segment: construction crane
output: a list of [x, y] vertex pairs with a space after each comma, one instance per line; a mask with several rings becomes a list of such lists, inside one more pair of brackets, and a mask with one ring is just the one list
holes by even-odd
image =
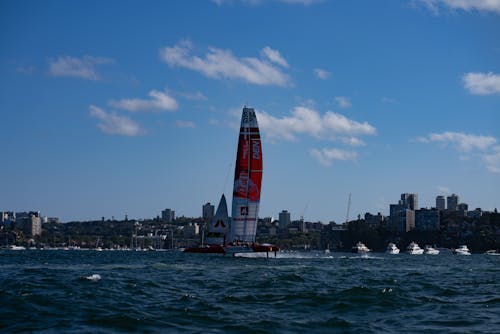
[[349, 219], [349, 216], [351, 204], [351, 193], [349, 193], [347, 207], [346, 219], [346, 223], [348, 223]]

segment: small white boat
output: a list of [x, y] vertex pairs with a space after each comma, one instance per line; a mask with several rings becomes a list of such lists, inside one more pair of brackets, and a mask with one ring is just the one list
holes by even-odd
[[466, 245], [462, 245], [455, 249], [454, 248], [453, 253], [457, 255], [471, 255], [470, 251]]
[[354, 253], [363, 254], [367, 253], [371, 251], [368, 247], [361, 242], [359, 242], [352, 248], [352, 252]]
[[11, 250], [25, 250], [27, 249], [23, 246], [12, 245], [8, 248]]
[[387, 247], [386, 252], [388, 254], [398, 254], [400, 253], [400, 249], [393, 243], [389, 243]]
[[426, 244], [424, 252], [426, 254], [433, 255], [437, 255], [441, 252], [439, 250], [431, 246], [427, 245]]
[[411, 242], [409, 246], [407, 248], [407, 252], [411, 255], [420, 255], [424, 253], [424, 250], [421, 248], [420, 248], [418, 244], [414, 242]]
[[500, 253], [498, 251], [494, 250], [489, 250], [485, 252], [485, 254], [490, 255], [495, 255], [493, 256], [498, 255], [496, 256], [500, 255]]

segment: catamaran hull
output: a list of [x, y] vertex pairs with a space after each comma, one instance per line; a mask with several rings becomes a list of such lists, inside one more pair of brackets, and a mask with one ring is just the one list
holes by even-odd
[[277, 253], [280, 249], [277, 245], [263, 244], [255, 244], [253, 245], [224, 245], [226, 246], [218, 245], [210, 245], [202, 247], [190, 247], [185, 249], [184, 252], [189, 253], [221, 254], [230, 255], [246, 253]]

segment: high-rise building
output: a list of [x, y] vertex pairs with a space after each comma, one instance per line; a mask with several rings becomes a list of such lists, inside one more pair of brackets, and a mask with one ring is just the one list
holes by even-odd
[[445, 197], [441, 195], [438, 195], [436, 198], [436, 209], [443, 211], [446, 207], [445, 206]]
[[209, 221], [213, 218], [215, 209], [213, 204], [212, 206], [209, 202], [202, 206], [202, 216], [205, 221]]
[[389, 230], [396, 232], [403, 233], [411, 231], [415, 226], [415, 211], [407, 208], [401, 204], [390, 204], [390, 209]]
[[290, 224], [291, 222], [290, 218], [290, 214], [287, 210], [283, 210], [283, 211], [279, 213], [279, 229], [282, 230], [286, 229]]
[[172, 223], [175, 218], [175, 211], [167, 208], [168, 209], [163, 210], [162, 213], [162, 221], [168, 223]]
[[452, 211], [457, 211], [458, 207], [459, 200], [459, 196], [455, 194], [451, 194], [453, 195], [447, 196], [447, 210]]
[[439, 212], [440, 210], [436, 208], [426, 209], [428, 208], [423, 208], [419, 210], [416, 210], [415, 215], [415, 229], [419, 231], [439, 231], [440, 223]]
[[399, 202], [400, 206], [401, 205], [407, 209], [413, 210], [417, 210], [418, 208], [418, 194], [414, 194], [404, 193], [405, 194], [401, 194], [401, 199]]

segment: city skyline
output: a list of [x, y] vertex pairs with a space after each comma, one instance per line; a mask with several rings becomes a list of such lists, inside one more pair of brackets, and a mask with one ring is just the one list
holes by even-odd
[[192, 5], [179, 1], [123, 2], [5, 1], [0, 4], [0, 124], [0, 140], [2, 151], [0, 209], [14, 211], [39, 210], [64, 221], [97, 219], [104, 217], [145, 217], [169, 207], [179, 216], [198, 217], [202, 203], [217, 203], [223, 192], [230, 203], [239, 120], [243, 105], [255, 108], [263, 140], [263, 174], [260, 217], [276, 217], [282, 209], [309, 221], [344, 222], [351, 193], [351, 216], [367, 212], [388, 214], [389, 205], [405, 192], [418, 194], [419, 207], [434, 207], [436, 195], [458, 194], [469, 207], [492, 211], [500, 205], [500, 1], [408, 0], [384, 2], [290, 1], [204, 1]]

